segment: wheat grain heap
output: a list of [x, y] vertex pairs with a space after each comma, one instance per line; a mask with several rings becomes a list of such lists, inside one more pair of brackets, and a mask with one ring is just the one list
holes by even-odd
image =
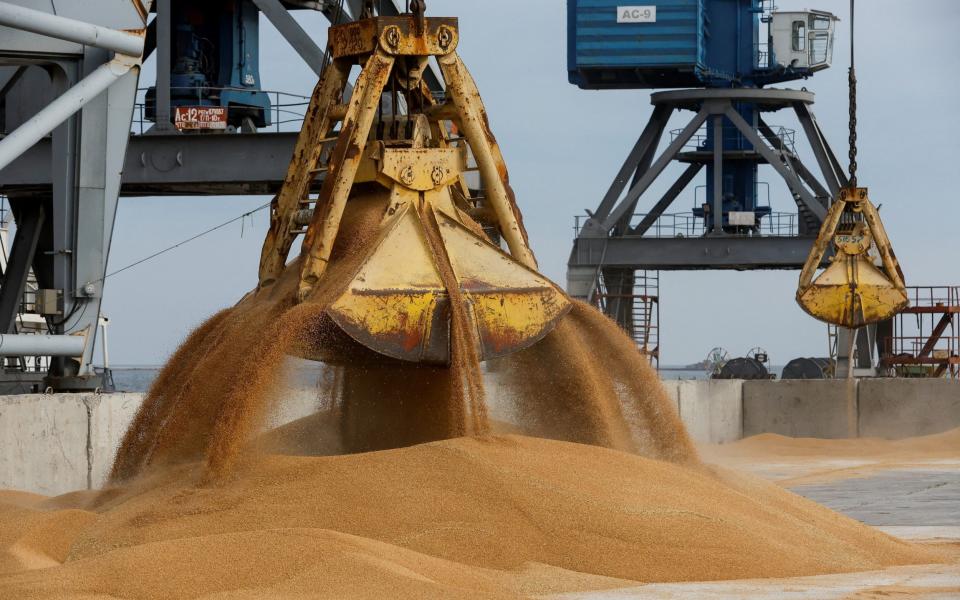
[[[580, 303], [543, 342], [490, 366], [499, 383], [497, 403], [509, 403], [511, 436], [491, 418], [475, 355], [455, 335], [452, 368], [422, 367], [379, 361], [338, 333], [323, 313], [330, 294], [363, 256], [384, 207], [374, 202], [351, 213], [343, 226], [326, 282], [307, 303], [296, 304], [297, 261], [274, 286], [254, 292], [197, 328], [165, 366], [119, 449], [110, 485], [104, 490], [50, 498], [14, 493], [0, 494], [0, 598], [204, 598], [208, 599], [393, 597], [494, 598], [611, 588], [653, 582], [781, 577], [864, 570], [944, 560], [936, 551], [900, 541], [760, 480], [701, 464], [677, 414], [651, 367], [614, 323]], [[287, 357], [333, 354], [352, 358], [325, 369], [314, 413], [273, 428], [271, 418], [284, 407]]]

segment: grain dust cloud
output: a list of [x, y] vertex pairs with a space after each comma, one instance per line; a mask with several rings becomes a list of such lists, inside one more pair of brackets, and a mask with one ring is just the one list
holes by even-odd
[[[337, 445], [352, 451], [386, 449], [470, 435], [485, 436], [491, 429], [481, 365], [465, 306], [438, 233], [427, 226], [427, 240], [447, 287], [451, 290], [451, 367], [447, 368], [406, 364], [376, 355], [342, 334], [323, 311], [376, 241], [376, 230], [385, 209], [385, 198], [373, 197], [351, 201], [324, 283], [306, 303], [296, 303], [299, 262], [294, 260], [275, 284], [249, 294], [235, 306], [216, 315], [193, 332], [164, 367], [120, 448], [113, 471], [113, 480], [124, 481], [152, 467], [202, 460], [213, 479], [229, 472], [283, 401], [286, 356], [331, 359], [329, 382], [321, 387], [322, 404], [334, 412], [327, 417], [339, 420]], [[695, 450], [662, 389], [655, 372], [616, 325], [587, 305], [578, 304], [542, 342], [493, 364], [503, 384], [499, 386], [520, 417], [519, 426], [545, 437], [596, 445], [676, 462], [694, 460]]]

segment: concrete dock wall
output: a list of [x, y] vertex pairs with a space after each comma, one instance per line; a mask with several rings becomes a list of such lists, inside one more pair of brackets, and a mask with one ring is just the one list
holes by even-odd
[[960, 426], [960, 383], [943, 379], [903, 379], [879, 378], [849, 382], [845, 380], [794, 380], [742, 382], [743, 414], [743, 438], [767, 432], [794, 437], [811, 437], [829, 439], [856, 437], [872, 437], [895, 439], [940, 433]]
[[668, 396], [672, 399], [674, 407], [679, 415], [679, 391], [680, 385], [685, 382], [678, 380], [663, 380], [662, 384]]
[[3, 443], [0, 458], [0, 488], [15, 489], [51, 495], [79, 489], [86, 489], [88, 485], [88, 410], [81, 398], [63, 395], [58, 396], [23, 395], [0, 397], [0, 439]]
[[763, 433], [774, 433], [792, 437], [813, 437], [831, 439], [853, 437], [857, 436], [858, 402], [857, 381], [835, 380], [782, 380], [778, 381], [742, 381], [743, 423], [743, 436], [748, 437]]
[[[56, 495], [79, 490], [100, 488], [106, 483], [118, 448], [145, 396], [139, 393], [116, 393], [112, 394], [69, 394], [0, 396], [0, 490], [11, 489], [50, 495]], [[316, 391], [293, 390], [285, 396], [283, 410], [271, 415], [270, 426], [277, 427], [313, 413], [318, 403]]]
[[90, 482], [92, 488], [102, 487], [107, 481], [118, 447], [135, 416], [143, 400], [143, 395], [136, 393], [120, 393], [122, 394], [88, 395], [83, 402], [90, 407], [90, 424], [89, 435], [91, 455], [89, 464]]
[[694, 441], [698, 443], [719, 444], [732, 442], [743, 438], [743, 407], [742, 396], [743, 382], [738, 380], [717, 380], [695, 381], [679, 381], [678, 389], [679, 413]]
[[[850, 384], [845, 381], [664, 381], [664, 387], [696, 443], [720, 444], [763, 433], [775, 433], [795, 437], [840, 438], [851, 436], [897, 438], [934, 434], [960, 426], [960, 383], [943, 380], [907, 380], [879, 379]], [[50, 495], [103, 486], [112, 465], [116, 449], [142, 401], [142, 394], [60, 395], [0, 396], [0, 489], [16, 489]], [[274, 426], [311, 413], [318, 404], [315, 390], [299, 392], [284, 412], [271, 420]], [[490, 390], [493, 403], [509, 404], [494, 385]], [[511, 417], [504, 408], [502, 417]]]
[[858, 431], [861, 437], [901, 438], [940, 433], [960, 426], [960, 384], [947, 380], [910, 380], [906, 379], [868, 380], [860, 380], [858, 393], [859, 411]]
[[0, 396], [0, 489], [14, 489], [52, 495], [101, 486], [106, 480], [118, 445], [142, 399], [141, 394], [58, 394], [54, 395], [30, 395]]

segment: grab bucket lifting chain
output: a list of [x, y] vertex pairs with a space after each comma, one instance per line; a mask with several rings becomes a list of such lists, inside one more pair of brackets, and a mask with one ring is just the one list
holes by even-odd
[[[817, 319], [847, 328], [855, 328], [891, 318], [909, 305], [902, 273], [876, 208], [869, 200], [867, 188], [857, 187], [856, 80], [854, 60], [854, 0], [851, 0], [851, 65], [849, 71], [849, 184], [842, 189], [829, 210], [813, 247], [802, 270], [796, 298], [802, 308]], [[832, 244], [833, 254], [823, 272], [814, 276]]]

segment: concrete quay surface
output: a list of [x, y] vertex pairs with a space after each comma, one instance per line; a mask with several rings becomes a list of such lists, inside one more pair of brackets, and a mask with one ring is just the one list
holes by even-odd
[[952, 537], [960, 532], [960, 468], [932, 465], [926, 465], [915, 469], [884, 470], [866, 477], [790, 487], [793, 491], [869, 525], [890, 529], [906, 537], [925, 537], [924, 528], [933, 537], [939, 537], [938, 531]]
[[694, 598], [700, 600], [834, 600], [901, 598], [929, 600], [956, 600], [960, 591], [960, 569], [944, 565], [924, 565], [893, 568], [880, 571], [769, 580], [743, 580], [697, 583], [653, 584], [638, 587], [591, 593], [577, 593], [549, 596], [551, 600], [687, 600]]

